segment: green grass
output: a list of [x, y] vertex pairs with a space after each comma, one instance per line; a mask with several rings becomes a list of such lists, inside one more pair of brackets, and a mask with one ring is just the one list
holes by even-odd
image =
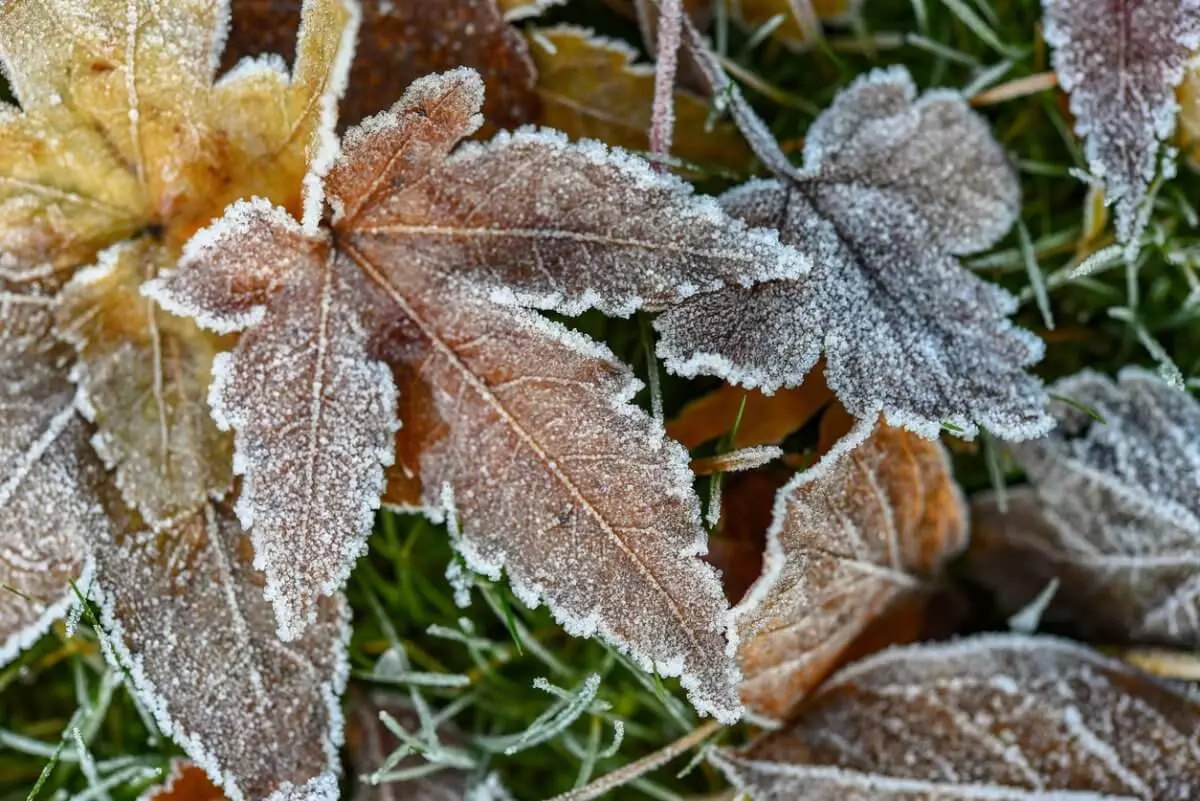
[[[383, 514], [349, 588], [356, 623], [351, 652], [355, 684], [382, 683], [377, 668], [388, 649], [400, 649], [412, 671], [467, 676], [465, 686], [421, 688], [434, 707], [462, 704], [454, 720], [476, 745], [475, 753], [519, 798], [538, 799], [598, 776], [662, 747], [697, 724], [676, 683], [644, 675], [603, 645], [569, 637], [541, 610], [528, 610], [501, 585], [475, 588], [470, 608], [459, 609], [444, 575], [452, 556], [445, 532], [417, 517]], [[1200, 377], [1200, 303], [1189, 303], [1200, 253], [1196, 208], [1198, 177], [1186, 167], [1159, 191], [1140, 257], [1133, 267], [1117, 261], [1085, 278], [1069, 277], [1081, 255], [1111, 242], [1111, 229], [1083, 243], [1088, 187], [1069, 172], [1084, 165], [1057, 93], [1045, 91], [982, 109], [1020, 167], [1024, 191], [1021, 225], [993, 250], [967, 261], [978, 273], [1015, 291], [1024, 299], [1018, 322], [1048, 338], [1047, 357], [1036, 370], [1050, 380], [1089, 367], [1110, 372], [1128, 363], [1172, 363], [1195, 388]], [[1004, 83], [1047, 71], [1047, 51], [1038, 38], [1040, 0], [867, 0], [861, 28], [831, 31], [825, 47], [794, 55], [770, 40], [747, 50], [748, 35], [730, 30], [728, 55], [772, 91], [748, 93], [781, 141], [794, 142], [841, 87], [873, 65], [905, 64], [921, 86], [969, 87], [989, 77]], [[125, 777], [108, 789], [113, 800], [134, 799], [176, 750], [148, 728], [140, 711], [102, 662], [94, 632], [84, 620], [71, 638], [60, 627], [0, 673], [0, 801], [84, 791], [93, 770], [102, 778]], [[603, 679], [596, 699], [572, 725], [544, 742], [513, 754], [491, 753], [560, 701], [533, 683], [541, 676], [560, 688], [576, 688], [593, 672]], [[682, 758], [613, 797], [668, 798], [718, 791], [724, 785], [709, 766]], [[645, 377], [647, 369], [644, 320], [611, 320], [588, 314], [573, 324], [606, 341]], [[968, 489], [982, 488], [1008, 477], [1009, 468], [998, 448], [955, 447], [956, 474]], [[588, 23], [604, 32], [633, 41], [634, 27], [596, 0], [576, 0], [552, 18]], [[667, 415], [715, 384], [661, 376]], [[71, 731], [78, 726], [90, 759], [79, 760]], [[788, 442], [793, 450], [811, 446], [813, 431]], [[615, 722], [623, 724], [624, 738], [611, 754]], [[714, 177], [702, 187], [715, 192], [731, 183]], [[697, 486], [707, 499], [708, 481]]]

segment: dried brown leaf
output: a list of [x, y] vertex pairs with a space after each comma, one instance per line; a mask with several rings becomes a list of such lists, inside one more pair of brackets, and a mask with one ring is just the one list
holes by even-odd
[[793, 48], [801, 48], [811, 46], [813, 42], [812, 24], [822, 22], [843, 23], [858, 14], [864, 0], [724, 0], [734, 11], [739, 22], [748, 28], [756, 30], [782, 16], [782, 21], [772, 31], [773, 36]]
[[211, 782], [204, 770], [191, 761], [180, 759], [171, 761], [169, 775], [163, 784], [149, 789], [139, 797], [139, 801], [224, 801], [226, 795]]
[[[622, 42], [595, 36], [586, 29], [561, 26], [536, 31], [530, 35], [530, 49], [538, 74], [536, 91], [542, 103], [538, 123], [561, 130], [574, 139], [595, 138], [614, 146], [643, 151], [647, 150], [654, 90], [654, 68], [634, 63], [637, 53]], [[692, 164], [720, 166], [743, 172], [750, 162], [750, 151], [733, 123], [718, 120], [710, 129], [708, 104], [696, 95], [678, 90], [674, 96], [675, 127], [685, 134], [674, 138], [672, 155]]]
[[1048, 436], [1013, 449], [1032, 484], [1006, 493], [1008, 510], [1002, 513], [994, 496], [983, 496], [975, 501], [976, 544], [971, 561], [973, 575], [996, 592], [1002, 609], [1012, 614], [1031, 600], [1054, 578], [1059, 584], [1044, 619], [1066, 625], [1089, 637], [1200, 648], [1200, 479], [1200, 405], [1184, 390], [1175, 388], [1148, 371], [1127, 367], [1116, 382], [1091, 370], [1060, 380], [1052, 390], [1084, 408], [1057, 401], [1051, 408], [1060, 425]]
[[721, 752], [714, 758], [732, 782], [758, 801], [801, 798], [818, 801], [1189, 801], [1200, 787], [1200, 704], [1163, 684], [1079, 645], [1046, 637], [990, 635], [952, 643], [895, 648], [852, 665], [829, 680], [787, 729], [767, 735], [741, 752]]
[[227, 503], [212, 503], [159, 534], [144, 529], [137, 518], [110, 507], [119, 528], [96, 542], [97, 588], [105, 634], [102, 641], [111, 658], [127, 670], [133, 687], [159, 724], [233, 801], [284, 797], [301, 801], [331, 801], [337, 798], [341, 715], [338, 701], [348, 674], [345, 649], [349, 634], [349, 608], [341, 596], [322, 600], [315, 623], [296, 642], [284, 643], [276, 639], [274, 614], [263, 598], [264, 577], [252, 567], [252, 547]]
[[[362, 0], [362, 24], [346, 91], [338, 110], [342, 127], [358, 123], [368, 116], [387, 109], [413, 81], [428, 74], [462, 66], [474, 68], [484, 76], [488, 96], [484, 109], [486, 134], [501, 128], [513, 128], [536, 120], [538, 100], [533, 90], [536, 74], [523, 35], [506, 20], [538, 13], [540, 3], [488, 0], [403, 0]], [[298, 0], [232, 0], [232, 33], [224, 61], [230, 67], [241, 57], [275, 52], [290, 60], [299, 16]]]
[[6, 663], [45, 632], [72, 600], [69, 582], [78, 579], [85, 586], [86, 540], [107, 525], [94, 491], [103, 471], [89, 445], [86, 425], [74, 412], [75, 389], [65, 377], [71, 349], [52, 338], [53, 300], [0, 283], [0, 405], [4, 421], [0, 429], [0, 664]]
[[[663, 674], [680, 675], [698, 708], [730, 720], [738, 713], [732, 661], [725, 652], [724, 601], [714, 575], [699, 559], [704, 539], [685, 454], [648, 415], [628, 403], [640, 384], [606, 349], [532, 312], [495, 301], [577, 312], [592, 306], [611, 313], [661, 307], [688, 293], [803, 270], [803, 263], [768, 234], [745, 229], [673, 177], [656, 174], [643, 162], [595, 143], [572, 145], [559, 135], [528, 131], [449, 151], [479, 126], [483, 84], [475, 71], [460, 69], [416, 81], [392, 110], [349, 132], [324, 185], [332, 207], [331, 230], [302, 228], [262, 203], [241, 204], [192, 242], [179, 273], [154, 285], [155, 297], [211, 327], [246, 329], [235, 352], [217, 368], [214, 405], [238, 433], [236, 464], [255, 491], [238, 508], [258, 543], [270, 586], [288, 586], [274, 598], [285, 634], [302, 629], [304, 602], [290, 592], [327, 593], [337, 584], [367, 531], [395, 429], [393, 412], [383, 407], [384, 389], [428, 401], [436, 413], [402, 421], [403, 482], [421, 487], [420, 504], [434, 518], [446, 516], [470, 565], [493, 576], [506, 568], [516, 592], [530, 604], [545, 600], [572, 633], [598, 633]], [[305, 470], [287, 470], [296, 454], [312, 454]], [[295, 559], [294, 520], [307, 526]], [[296, 357], [277, 358], [276, 339]], [[314, 511], [313, 496], [330, 502]]]
[[965, 507], [941, 446], [911, 433], [882, 425], [857, 445], [868, 432], [862, 423], [857, 430], [811, 469], [800, 474], [778, 493], [762, 577], [734, 612], [740, 640], [739, 658], [745, 676], [741, 693], [747, 706], [763, 717], [782, 721], [791, 715], [811, 690], [844, 659], [844, 653], [874, 620], [922, 590], [923, 580], [936, 576], [943, 562], [966, 545]]
[[232, 440], [213, 425], [206, 400], [213, 357], [233, 343], [203, 331], [189, 320], [163, 313], [139, 293], [141, 284], [172, 263], [166, 250], [146, 238], [115, 245], [102, 253], [96, 266], [79, 272], [61, 293], [56, 315], [58, 336], [74, 345], [80, 357], [72, 373], [84, 404], [83, 414], [99, 428], [92, 442], [125, 498], [151, 526], [163, 525], [202, 506], [210, 492], [223, 495], [231, 482]]
[[1157, 170], [1160, 144], [1174, 132], [1176, 112], [1175, 89], [1183, 79], [1188, 56], [1200, 45], [1200, 4], [1193, 0], [1111, 0], [1103, 3], [1090, 0], [1045, 0], [1044, 39], [1054, 48], [1053, 64], [1061, 85], [1069, 94], [1076, 132], [1085, 138], [1085, 153], [1090, 171], [1105, 182], [1108, 203], [1115, 203], [1118, 238], [1127, 243], [1139, 238], [1148, 210], [1144, 209], [1148, 188]]

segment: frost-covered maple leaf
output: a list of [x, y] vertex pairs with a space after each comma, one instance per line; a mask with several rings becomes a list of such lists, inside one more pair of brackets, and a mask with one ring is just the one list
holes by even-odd
[[[655, 323], [662, 336], [658, 349], [668, 368], [682, 375], [713, 374], [764, 392], [799, 384], [824, 353], [826, 380], [846, 408], [859, 418], [872, 419], [882, 412], [889, 422], [934, 438], [945, 423], [969, 437], [982, 426], [1007, 439], [1024, 439], [1042, 434], [1050, 425], [1043, 385], [1024, 369], [1041, 358], [1042, 342], [1006, 319], [1018, 303], [1009, 293], [964, 269], [956, 257], [988, 246], [1008, 230], [1018, 211], [1019, 185], [1003, 151], [982, 119], [955, 92], [931, 91], [918, 98], [910, 76], [900, 67], [864, 75], [842, 93], [807, 133], [803, 170], [790, 166], [748, 106], [732, 95], [731, 110], [763, 161], [777, 173], [776, 179], [746, 183], [722, 197], [723, 208], [752, 225], [777, 227], [783, 240], [813, 258], [814, 270], [805, 279], [732, 288], [697, 298], [667, 311]], [[693, 30], [689, 44], [720, 91], [719, 70]]]
[[832, 670], [868, 625], [909, 599], [920, 598], [925, 580], [934, 576], [944, 561], [954, 556], [966, 543], [966, 508], [941, 445], [904, 430], [863, 422], [814, 468], [799, 474], [778, 493], [768, 538], [763, 575], [734, 612], [739, 636], [739, 659], [744, 675], [741, 694], [748, 707], [761, 716], [785, 721], [809, 693]]
[[1048, 637], [989, 635], [952, 642], [894, 648], [849, 666], [831, 678], [811, 700], [795, 722], [737, 752], [719, 752], [714, 759], [736, 787], [758, 801], [1069, 801], [1191, 801], [1200, 785], [1200, 702], [1081, 645]]
[[[211, 397], [218, 417], [236, 430], [236, 464], [246, 481], [238, 513], [251, 531], [285, 637], [302, 631], [318, 598], [339, 588], [364, 546], [394, 447], [400, 458], [390, 499], [449, 519], [459, 548], [474, 568], [495, 575], [505, 567], [518, 594], [532, 604], [544, 599], [572, 633], [601, 635], [669, 676], [680, 674], [697, 707], [730, 720], [739, 709], [725, 643], [724, 600], [713, 572], [697, 558], [705, 546], [686, 455], [648, 415], [628, 403], [640, 384], [605, 348], [510, 302], [576, 313], [591, 306], [616, 315], [662, 306], [692, 293], [799, 272], [807, 265], [770, 232], [750, 231], [676, 179], [657, 175], [642, 161], [594, 143], [570, 144], [557, 133], [526, 131], [452, 149], [481, 124], [482, 82], [474, 70], [462, 69], [418, 80], [391, 110], [350, 131], [324, 184], [332, 210], [330, 227], [303, 225], [267, 202], [240, 203], [190, 243], [178, 273], [153, 285], [152, 296], [217, 330], [244, 329], [236, 350], [219, 361]], [[396, 433], [397, 389], [403, 427]]]
[[1088, 169], [1105, 183], [1106, 202], [1115, 204], [1118, 239], [1127, 243], [1138, 239], [1145, 224], [1147, 190], [1155, 175], [1161, 142], [1174, 132], [1178, 108], [1174, 91], [1183, 79], [1189, 56], [1200, 46], [1200, 2], [1196, 0], [1043, 0], [1045, 9], [1044, 39], [1054, 48], [1053, 65], [1061, 86], [1068, 92], [1077, 133], [1084, 137]]
[[975, 504], [977, 541], [972, 560], [974, 575], [994, 590], [1009, 613], [1018, 611], [1054, 579], [1058, 582], [1045, 619], [1106, 640], [1160, 643], [1200, 649], [1200, 405], [1188, 393], [1139, 368], [1125, 368], [1116, 381], [1088, 370], [1055, 383], [1054, 393], [1084, 408], [1057, 401], [1052, 407], [1060, 425], [1048, 436], [1013, 448], [1032, 485], [1010, 492], [1004, 512], [993, 495], [978, 499]]

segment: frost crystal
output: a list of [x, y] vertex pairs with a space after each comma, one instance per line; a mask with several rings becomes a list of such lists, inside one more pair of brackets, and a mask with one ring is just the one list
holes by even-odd
[[322, 600], [315, 623], [296, 642], [284, 643], [276, 639], [274, 615], [262, 595], [264, 577], [251, 568], [251, 544], [227, 504], [212, 504], [179, 523], [162, 537], [138, 529], [136, 519], [118, 520], [119, 530], [95, 543], [105, 650], [115, 665], [128, 669], [135, 690], [154, 714], [156, 722], [220, 785], [231, 800], [272, 799], [295, 801], [334, 801], [337, 796], [338, 749], [343, 734], [339, 699], [349, 673], [344, 651], [349, 633], [349, 609], [341, 596]]
[[1057, 401], [1052, 408], [1060, 424], [1047, 438], [1019, 445], [1014, 452], [1033, 485], [1009, 493], [1007, 513], [1000, 512], [993, 497], [976, 501], [976, 539], [972, 562], [976, 575], [994, 589], [1006, 611], [1014, 611], [1033, 598], [1047, 582], [1057, 578], [1059, 587], [1046, 612], [1046, 619], [1106, 640], [1156, 642], [1191, 649], [1200, 648], [1200, 441], [1200, 405], [1184, 390], [1174, 388], [1149, 371], [1127, 367], [1116, 382], [1089, 370], [1056, 383], [1053, 391], [1088, 410]]
[[852, 665], [828, 681], [789, 728], [765, 736], [741, 752], [720, 752], [714, 759], [737, 788], [760, 801], [969, 801], [1191, 801], [1200, 787], [1200, 703], [1089, 649], [1050, 637], [982, 636], [949, 644], [895, 648]]
[[1146, 193], [1156, 171], [1160, 144], [1174, 132], [1177, 108], [1174, 89], [1182, 82], [1189, 55], [1200, 46], [1200, 0], [1044, 0], [1045, 12], [1044, 37], [1054, 49], [1053, 64], [1061, 86], [1068, 92], [1077, 133], [1086, 138], [1086, 155], [1090, 171], [1105, 182], [1106, 203], [1115, 203], [1118, 238], [1125, 243], [1138, 239], [1145, 224]]
[[[392, 436], [394, 412], [383, 404], [385, 388], [401, 416], [386, 502], [448, 517], [456, 544], [471, 568], [495, 577], [505, 568], [519, 597], [532, 604], [545, 601], [573, 634], [599, 634], [662, 675], [679, 675], [698, 709], [730, 721], [740, 713], [722, 589], [711, 569], [699, 559], [706, 545], [685, 451], [665, 438], [661, 425], [629, 403], [640, 384], [607, 349], [518, 305], [578, 312], [593, 306], [614, 314], [661, 307], [695, 292], [800, 274], [807, 263], [770, 233], [746, 228], [681, 182], [620, 151], [528, 130], [451, 150], [481, 125], [482, 81], [473, 70], [460, 69], [416, 81], [394, 107], [349, 131], [324, 184], [332, 211], [330, 232], [304, 231], [266, 203], [240, 204], [188, 246], [182, 269], [151, 289], [163, 304], [217, 329], [246, 328], [236, 352], [218, 363], [213, 393], [217, 413], [239, 431], [236, 465], [251, 482], [238, 512], [254, 537], [273, 595], [279, 570], [294, 570], [296, 590], [315, 575], [328, 582], [307, 591], [332, 593], [341, 579], [329, 564], [347, 565], [367, 528], [383, 454], [379, 437]], [[283, 469], [310, 452], [319, 454], [319, 469]], [[298, 520], [308, 527], [297, 559], [289, 530]], [[310, 368], [323, 353], [335, 369], [327, 376]], [[269, 486], [254, 474], [269, 469]]]
[[1005, 318], [1017, 307], [1013, 296], [962, 268], [956, 256], [986, 247], [1006, 231], [1016, 215], [1019, 188], [1014, 174], [984, 122], [954, 93], [933, 90], [918, 99], [909, 74], [898, 68], [869, 74], [844, 91], [813, 127], [806, 141], [805, 170], [768, 181], [752, 181], [723, 197], [724, 208], [750, 225], [778, 227], [782, 241], [812, 258], [813, 275], [801, 281], [776, 281], [704, 295], [669, 310], [655, 323], [662, 335], [658, 350], [669, 369], [684, 375], [711, 374], [766, 391], [799, 384], [824, 352], [828, 384], [854, 416], [871, 420], [882, 411], [890, 422], [932, 438], [948, 423], [970, 437], [982, 426], [1009, 440], [1038, 436], [1050, 426], [1043, 384], [1023, 369], [1042, 357], [1041, 342]]
[[814, 468], [798, 475], [778, 493], [762, 577], [734, 613], [740, 641], [739, 657], [745, 678], [742, 685], [743, 701], [760, 716], [786, 720], [811, 689], [836, 667], [839, 659], [867, 626], [903, 601], [919, 595], [923, 581], [966, 544], [965, 508], [941, 446], [905, 431], [881, 426], [864, 442], [871, 424], [862, 423]]

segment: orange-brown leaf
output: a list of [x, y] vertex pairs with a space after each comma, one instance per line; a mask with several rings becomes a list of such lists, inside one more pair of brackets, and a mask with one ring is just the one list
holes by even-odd
[[677, 417], [667, 423], [668, 434], [689, 449], [724, 436], [732, 431], [740, 410], [741, 418], [732, 446], [739, 448], [778, 444], [808, 423], [833, 397], [823, 378], [822, 372], [817, 368], [800, 387], [782, 389], [771, 395], [726, 385], [686, 405]]
[[739, 654], [745, 678], [742, 687], [743, 700], [760, 715], [777, 720], [786, 719], [820, 681], [842, 661], [848, 648], [869, 626], [903, 600], [921, 592], [923, 580], [935, 576], [943, 561], [963, 547], [966, 539], [965, 509], [941, 445], [904, 430], [881, 425], [859, 446], [853, 443], [865, 434], [862, 425], [813, 468], [797, 476], [777, 496], [763, 576], [735, 611], [741, 644]]
[[165, 783], [144, 793], [141, 798], [145, 801], [225, 801], [226, 795], [211, 782], [204, 770], [191, 761], [179, 759], [172, 760], [170, 768], [171, 772]]

